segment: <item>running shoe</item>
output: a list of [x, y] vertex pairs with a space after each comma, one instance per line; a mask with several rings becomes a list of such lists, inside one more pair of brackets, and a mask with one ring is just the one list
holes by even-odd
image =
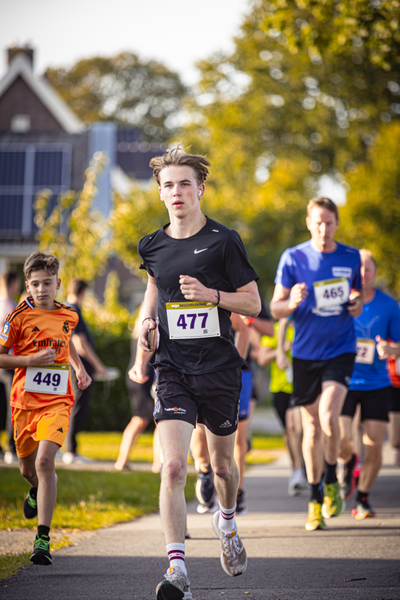
[[243, 516], [247, 514], [247, 509], [245, 501], [245, 490], [243, 489], [238, 489], [236, 504], [236, 509], [235, 511], [237, 515]]
[[289, 479], [288, 486], [288, 494], [291, 496], [296, 496], [300, 494], [302, 490], [309, 488], [303, 469], [299, 468], [294, 470], [293, 471]]
[[31, 562], [38, 565], [48, 565], [52, 564], [52, 558], [50, 552], [50, 543], [49, 545], [50, 538], [47, 536], [41, 535], [43, 536], [36, 536], [34, 543], [34, 549], [30, 559]]
[[36, 498], [37, 488], [31, 488], [28, 493], [25, 499], [23, 509], [24, 514], [25, 518], [29, 519], [36, 518], [38, 510], [37, 509], [37, 502]]
[[339, 486], [339, 482], [328, 484], [324, 483], [324, 500], [322, 508], [322, 513], [325, 518], [330, 518], [340, 516], [344, 512], [346, 505], [345, 500], [341, 498], [340, 493]]
[[348, 498], [353, 494], [356, 487], [356, 475], [358, 468], [359, 459], [358, 455], [354, 453], [350, 462], [345, 464], [341, 463], [337, 464], [342, 466], [338, 471], [338, 478], [340, 485], [340, 492], [342, 499]]
[[308, 505], [308, 513], [305, 528], [307, 531], [322, 530], [326, 530], [327, 528], [322, 515], [322, 505], [315, 501], [311, 501]]
[[362, 501], [357, 503], [355, 507], [352, 511], [352, 516], [357, 520], [362, 520], [369, 517], [373, 519], [376, 515], [375, 511], [373, 510], [368, 501], [366, 497], [361, 500]]
[[247, 567], [247, 557], [245, 549], [238, 535], [236, 529], [229, 533], [225, 533], [220, 530], [218, 524], [219, 522], [220, 510], [219, 510], [213, 514], [212, 526], [215, 533], [220, 540], [222, 550], [220, 559], [223, 570], [230, 576], [238, 576], [245, 572]]
[[192, 600], [193, 598], [190, 588], [190, 583], [186, 575], [177, 567], [170, 567], [164, 576], [164, 580], [157, 585], [156, 590], [156, 596], [157, 600]]
[[195, 487], [196, 491], [196, 496], [199, 502], [197, 509], [197, 511], [201, 514], [208, 512], [214, 512], [217, 510], [218, 506], [213, 478], [212, 469], [204, 473], [200, 471], [197, 474], [197, 479]]

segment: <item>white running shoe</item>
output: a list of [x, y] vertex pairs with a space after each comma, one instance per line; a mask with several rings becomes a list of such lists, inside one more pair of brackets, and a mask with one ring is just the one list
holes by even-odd
[[156, 596], [157, 600], [193, 600], [190, 588], [190, 583], [186, 575], [177, 567], [170, 567], [164, 576], [164, 580], [157, 585], [156, 590]]
[[247, 557], [245, 549], [236, 530], [226, 534], [220, 530], [218, 524], [219, 522], [220, 510], [219, 510], [213, 514], [212, 525], [214, 532], [221, 541], [222, 552], [220, 559], [223, 570], [230, 576], [237, 576], [245, 572], [247, 568]]
[[300, 494], [302, 490], [307, 489], [309, 486], [303, 470], [303, 469], [299, 468], [294, 470], [290, 476], [288, 484], [288, 494], [291, 496], [296, 496]]

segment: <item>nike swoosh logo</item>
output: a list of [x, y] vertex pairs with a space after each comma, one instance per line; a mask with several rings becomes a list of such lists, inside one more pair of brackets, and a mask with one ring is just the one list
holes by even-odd
[[199, 250], [195, 249], [194, 252], [194, 254], [197, 254], [205, 251], [209, 249], [207, 248], [203, 249], [201, 249]]

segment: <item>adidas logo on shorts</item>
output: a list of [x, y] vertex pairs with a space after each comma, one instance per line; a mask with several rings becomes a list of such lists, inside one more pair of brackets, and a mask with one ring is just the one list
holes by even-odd
[[219, 426], [219, 428], [228, 428], [232, 426], [232, 423], [228, 420], [227, 419], [224, 423]]

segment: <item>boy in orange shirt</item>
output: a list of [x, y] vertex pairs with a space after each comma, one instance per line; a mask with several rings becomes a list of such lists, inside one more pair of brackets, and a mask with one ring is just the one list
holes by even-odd
[[[25, 260], [26, 289], [30, 295], [9, 314], [0, 334], [0, 368], [15, 370], [11, 394], [12, 419], [14, 436], [21, 474], [31, 486], [24, 504], [24, 514], [26, 518], [33, 518], [38, 514], [38, 530], [30, 560], [36, 564], [48, 565], [52, 563], [49, 542], [49, 534], [56, 498], [55, 456], [64, 441], [68, 429], [70, 412], [74, 399], [69, 372], [69, 362], [74, 366], [80, 389], [86, 388], [91, 382], [70, 339], [79, 319], [75, 310], [54, 300], [56, 292], [60, 287], [61, 281], [58, 277], [59, 263], [54, 255], [35, 252]], [[13, 354], [8, 354], [12, 347]]]

